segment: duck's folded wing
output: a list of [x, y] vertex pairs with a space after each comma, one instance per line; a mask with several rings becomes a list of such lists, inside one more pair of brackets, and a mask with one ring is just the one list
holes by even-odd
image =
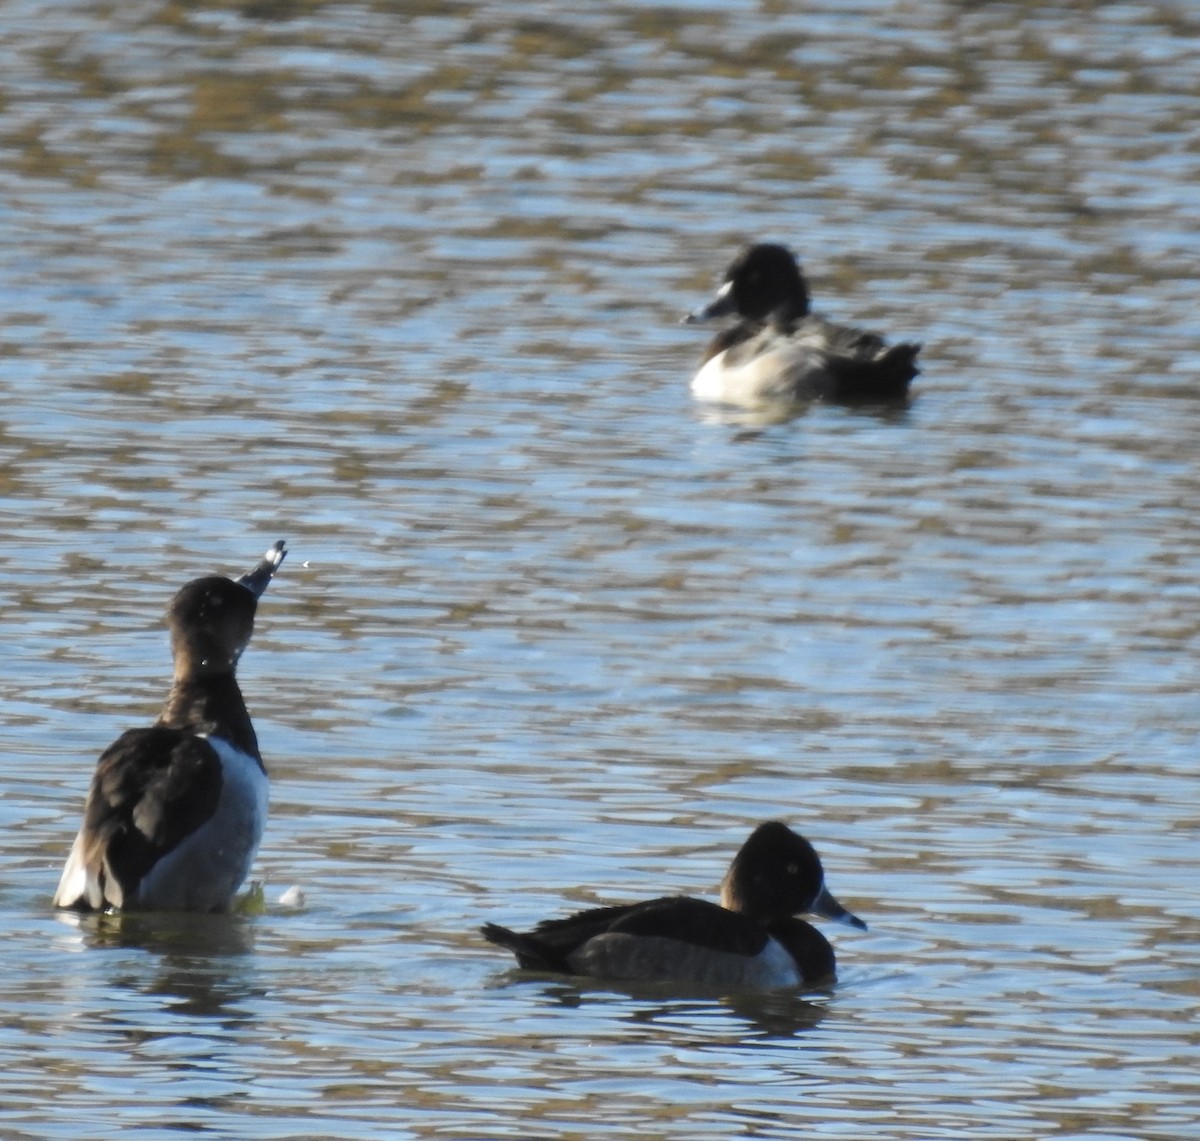
[[541, 921], [532, 931], [522, 933], [491, 923], [484, 924], [480, 930], [488, 941], [511, 951], [516, 957], [520, 966], [527, 969], [572, 972], [569, 956], [591, 939], [606, 932], [615, 920], [630, 910], [627, 906], [588, 909], [560, 919]]
[[644, 904], [631, 904], [587, 909], [559, 919], [546, 920], [539, 923], [530, 934], [543, 947], [552, 949], [557, 955], [566, 955], [590, 939], [609, 930], [624, 917], [644, 906]]
[[792, 336], [799, 342], [832, 354], [864, 360], [874, 359], [886, 349], [886, 342], [878, 335], [862, 328], [838, 324], [814, 314], [805, 317], [796, 326]]
[[570, 972], [574, 970], [569, 958], [590, 941], [618, 928], [632, 917], [659, 904], [673, 902], [667, 898], [643, 903], [586, 909], [561, 918], [540, 921], [529, 933], [519, 933], [492, 923], [483, 925], [482, 932], [489, 941], [513, 951], [522, 967], [528, 968]]
[[159, 726], [127, 731], [100, 756], [89, 793], [82, 825], [55, 896], [55, 906], [98, 910], [107, 906], [122, 907], [136, 895], [137, 887], [154, 865], [214, 815], [221, 795], [222, 775], [220, 756], [206, 740], [184, 731]]
[[637, 936], [667, 939], [713, 951], [737, 955], [754, 956], [763, 951], [769, 937], [766, 928], [746, 916], [705, 900], [689, 897], [667, 897], [624, 909], [626, 913], [619, 917], [606, 928], [607, 932]]

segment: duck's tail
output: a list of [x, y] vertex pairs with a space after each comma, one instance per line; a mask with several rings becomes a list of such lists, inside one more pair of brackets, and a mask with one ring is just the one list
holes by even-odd
[[480, 930], [485, 939], [512, 952], [515, 956], [520, 967], [525, 969], [558, 971], [564, 969], [561, 963], [555, 961], [546, 948], [542, 946], [531, 936], [521, 934], [494, 923], [487, 923], [481, 926]]
[[919, 373], [915, 360], [921, 346], [915, 343], [903, 343], [881, 349], [869, 358], [828, 355], [826, 365], [834, 380], [835, 398], [844, 402], [882, 402], [901, 401], [907, 398], [910, 381]]
[[907, 383], [920, 373], [916, 363], [916, 358], [922, 346], [918, 343], [900, 343], [886, 350], [879, 359], [881, 366], [907, 388]]

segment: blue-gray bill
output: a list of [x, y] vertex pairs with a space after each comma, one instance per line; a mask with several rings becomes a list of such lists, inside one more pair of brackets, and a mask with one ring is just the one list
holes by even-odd
[[254, 569], [236, 580], [241, 585], [247, 588], [257, 597], [261, 597], [286, 555], [285, 541], [279, 540], [265, 553], [263, 558]]
[[858, 928], [862, 930], [867, 930], [867, 924], [849, 911], [837, 901], [823, 885], [821, 890], [809, 909], [812, 914], [820, 916]]

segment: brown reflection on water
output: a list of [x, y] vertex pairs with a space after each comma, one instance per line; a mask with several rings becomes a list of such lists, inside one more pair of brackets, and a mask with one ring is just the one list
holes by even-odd
[[[582, 8], [537, 14], [500, 5], [170, 4], [119, 10], [82, 4], [0, 27], [4, 287], [0, 347], [0, 585], [8, 631], [2, 760], [7, 925], [0, 1097], [31, 1135], [46, 1132], [47, 1086], [104, 1137], [177, 1119], [233, 1137], [258, 1124], [295, 1135], [550, 1135], [685, 1129], [689, 1137], [839, 1135], [1040, 1138], [1053, 1131], [1183, 1137], [1195, 1129], [1193, 781], [1198, 649], [1196, 207], [1193, 132], [1197, 25], [1186, 5], [896, 4]], [[299, 882], [311, 906], [247, 920], [245, 948], [147, 935], [68, 940], [46, 906], [99, 747], [156, 710], [168, 661], [160, 611], [174, 586], [284, 533], [295, 550], [242, 667], [273, 782], [272, 817], [259, 863], [270, 898]], [[768, 814], [810, 831], [873, 930], [838, 947], [840, 986], [822, 1002], [676, 1001], [495, 983], [495, 957], [472, 933], [498, 907], [548, 915], [603, 888], [622, 898], [712, 890], [714, 860]], [[822, 311], [926, 343], [912, 407], [888, 416], [817, 407], [749, 421], [692, 407], [685, 385], [700, 346], [676, 321], [746, 237], [795, 244]], [[146, 1050], [115, 1056], [105, 1026], [137, 1027]]]

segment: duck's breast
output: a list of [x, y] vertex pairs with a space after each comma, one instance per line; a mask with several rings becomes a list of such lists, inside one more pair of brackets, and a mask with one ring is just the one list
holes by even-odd
[[827, 355], [815, 340], [764, 335], [722, 352], [705, 363], [693, 378], [691, 389], [694, 396], [700, 400], [745, 406], [783, 400], [814, 399], [826, 395], [834, 380], [827, 367]]

